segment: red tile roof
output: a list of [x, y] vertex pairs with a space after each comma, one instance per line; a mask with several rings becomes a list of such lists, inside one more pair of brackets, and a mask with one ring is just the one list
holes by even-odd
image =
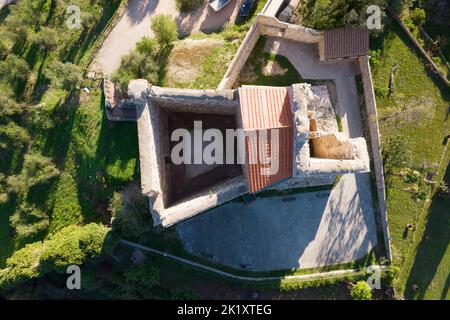
[[369, 49], [369, 30], [364, 27], [350, 27], [348, 28], [343, 28], [328, 30], [324, 31], [324, 58], [327, 59], [344, 58], [368, 55]]
[[[281, 181], [292, 176], [293, 168], [293, 115], [291, 109], [289, 93], [288, 88], [280, 87], [243, 86], [239, 91], [243, 128], [246, 135], [246, 163], [248, 184], [250, 192], [254, 193], [268, 186]], [[270, 158], [272, 150], [274, 150], [279, 162], [277, 173], [268, 173], [263, 171], [274, 164]], [[280, 137], [272, 142], [272, 137], [277, 130]], [[255, 161], [250, 161], [252, 157], [258, 155]], [[251, 138], [252, 132], [256, 138]], [[258, 153], [257, 150], [263, 150]]]

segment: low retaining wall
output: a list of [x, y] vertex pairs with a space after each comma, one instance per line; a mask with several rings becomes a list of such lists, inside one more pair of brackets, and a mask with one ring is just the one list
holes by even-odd
[[368, 56], [363, 56], [358, 59], [364, 87], [364, 93], [367, 117], [367, 124], [369, 128], [369, 133], [371, 141], [372, 154], [375, 172], [376, 182], [378, 197], [378, 203], [380, 214], [385, 245], [386, 249], [387, 257], [390, 261], [392, 258], [389, 231], [388, 226], [387, 210], [385, 184], [384, 175], [383, 162], [381, 152], [381, 148], [380, 135], [378, 123], [378, 115], [369, 62]]
[[328, 279], [343, 279], [346, 277], [351, 276], [362, 275], [369, 269], [380, 268], [381, 271], [386, 271], [388, 267], [375, 265], [369, 266], [367, 268], [339, 270], [299, 275], [273, 276], [274, 277], [243, 276], [237, 275], [227, 272], [193, 261], [151, 248], [140, 244], [125, 240], [121, 240], [120, 242], [130, 247], [141, 250], [148, 253], [160, 256], [178, 263], [183, 264], [202, 271], [238, 281], [243, 282], [253, 282], [257, 283], [270, 282], [277, 282], [281, 280], [304, 281], [312, 281]]

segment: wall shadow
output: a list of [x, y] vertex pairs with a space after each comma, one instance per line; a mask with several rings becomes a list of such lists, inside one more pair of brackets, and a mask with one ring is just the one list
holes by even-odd
[[[450, 231], [449, 233], [450, 217], [448, 214], [449, 203], [449, 199], [437, 193], [432, 199], [432, 203], [428, 213], [428, 219], [422, 239], [418, 247], [414, 262], [406, 284], [405, 293], [405, 297], [409, 299], [424, 299], [426, 294], [447, 251], [450, 241]], [[450, 271], [443, 289], [440, 295], [441, 299], [446, 299], [448, 294]], [[445, 180], [449, 185], [450, 181], [450, 162], [446, 169]], [[418, 289], [414, 292], [413, 285], [417, 285]]]

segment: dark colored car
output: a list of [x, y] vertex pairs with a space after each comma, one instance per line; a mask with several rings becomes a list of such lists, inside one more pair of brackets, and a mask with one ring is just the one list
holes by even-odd
[[239, 11], [239, 16], [242, 17], [247, 17], [255, 6], [257, 4], [258, 0], [244, 0]]

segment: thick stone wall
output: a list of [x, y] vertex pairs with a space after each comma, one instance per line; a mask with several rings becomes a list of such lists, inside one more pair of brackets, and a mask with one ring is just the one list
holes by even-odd
[[367, 125], [369, 129], [369, 133], [371, 142], [372, 156], [374, 165], [378, 198], [378, 205], [379, 207], [385, 245], [387, 253], [387, 257], [391, 260], [391, 251], [390, 238], [388, 226], [387, 210], [385, 184], [384, 176], [383, 163], [381, 152], [381, 148], [380, 135], [378, 123], [378, 116], [375, 96], [373, 86], [372, 78], [370, 68], [368, 56], [363, 56], [358, 58], [364, 89], [364, 93], [367, 117]]
[[289, 40], [308, 43], [317, 43], [321, 57], [323, 50], [323, 32], [293, 24], [282, 22], [273, 16], [266, 14], [263, 9], [263, 13], [258, 15], [255, 22], [250, 29], [229, 66], [227, 72], [219, 85], [219, 89], [231, 89], [235, 83], [242, 69], [247, 61], [257, 42], [260, 36], [279, 37]]

